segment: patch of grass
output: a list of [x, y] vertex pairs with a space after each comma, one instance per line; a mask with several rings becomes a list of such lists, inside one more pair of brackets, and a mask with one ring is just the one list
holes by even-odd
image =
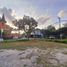
[[56, 42], [60, 43], [64, 43], [67, 44], [67, 39], [46, 39], [46, 41]]
[[9, 42], [20, 42], [25, 41], [29, 41], [29, 39], [8, 39], [1, 42], [6, 42], [4, 43]]
[[0, 49], [18, 49], [23, 50], [29, 47], [37, 47], [42, 49], [53, 48], [51, 49], [56, 48], [67, 48], [67, 45], [62, 43], [50, 42], [43, 40], [29, 40], [25, 41], [21, 40], [22, 41], [16, 41], [12, 42], [14, 41], [1, 42], [0, 43]]

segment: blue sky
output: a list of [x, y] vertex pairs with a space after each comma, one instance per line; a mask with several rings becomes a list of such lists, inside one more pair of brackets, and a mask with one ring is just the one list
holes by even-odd
[[[41, 27], [44, 27], [42, 26], [43, 23], [47, 25], [54, 23], [54, 22], [58, 22], [58, 20], [57, 17], [59, 12], [61, 12], [61, 15], [63, 13], [67, 14], [66, 12], [67, 12], [67, 0], [0, 0], [0, 6], [1, 8], [6, 7], [7, 9], [15, 10], [14, 14], [15, 13], [16, 18], [23, 17], [23, 15], [28, 15], [34, 17], [34, 18], [38, 18], [38, 19], [42, 17], [45, 17], [41, 19], [44, 20], [46, 17], [51, 17], [51, 19], [47, 21], [46, 21], [46, 23], [41, 21], [38, 23], [41, 24]], [[66, 19], [67, 17], [65, 14], [64, 18], [61, 19]], [[41, 22], [42, 22], [42, 25]], [[39, 26], [40, 26], [40, 25]]]

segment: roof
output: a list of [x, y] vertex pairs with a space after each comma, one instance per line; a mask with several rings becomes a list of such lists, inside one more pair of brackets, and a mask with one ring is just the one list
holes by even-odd
[[6, 23], [5, 17], [3, 13], [2, 18], [0, 16], [0, 22], [5, 23]]

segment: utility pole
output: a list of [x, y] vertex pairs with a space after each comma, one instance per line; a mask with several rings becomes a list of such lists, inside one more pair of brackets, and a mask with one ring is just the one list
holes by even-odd
[[[61, 27], [61, 19], [62, 18], [58, 17], [59, 21], [59, 30]], [[62, 34], [60, 33], [59, 37], [60, 35], [60, 39], [62, 39]]]
[[59, 30], [61, 27], [61, 19], [62, 18], [58, 17], [59, 21]]

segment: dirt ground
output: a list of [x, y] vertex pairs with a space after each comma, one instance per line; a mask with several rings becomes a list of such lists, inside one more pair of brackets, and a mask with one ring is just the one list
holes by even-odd
[[31, 41], [27, 41], [23, 42], [25, 41], [19, 42], [4, 42], [2, 43], [1, 41], [0, 46], [0, 67], [67, 67], [67, 44], [52, 42], [47, 42], [43, 40], [29, 40]]

